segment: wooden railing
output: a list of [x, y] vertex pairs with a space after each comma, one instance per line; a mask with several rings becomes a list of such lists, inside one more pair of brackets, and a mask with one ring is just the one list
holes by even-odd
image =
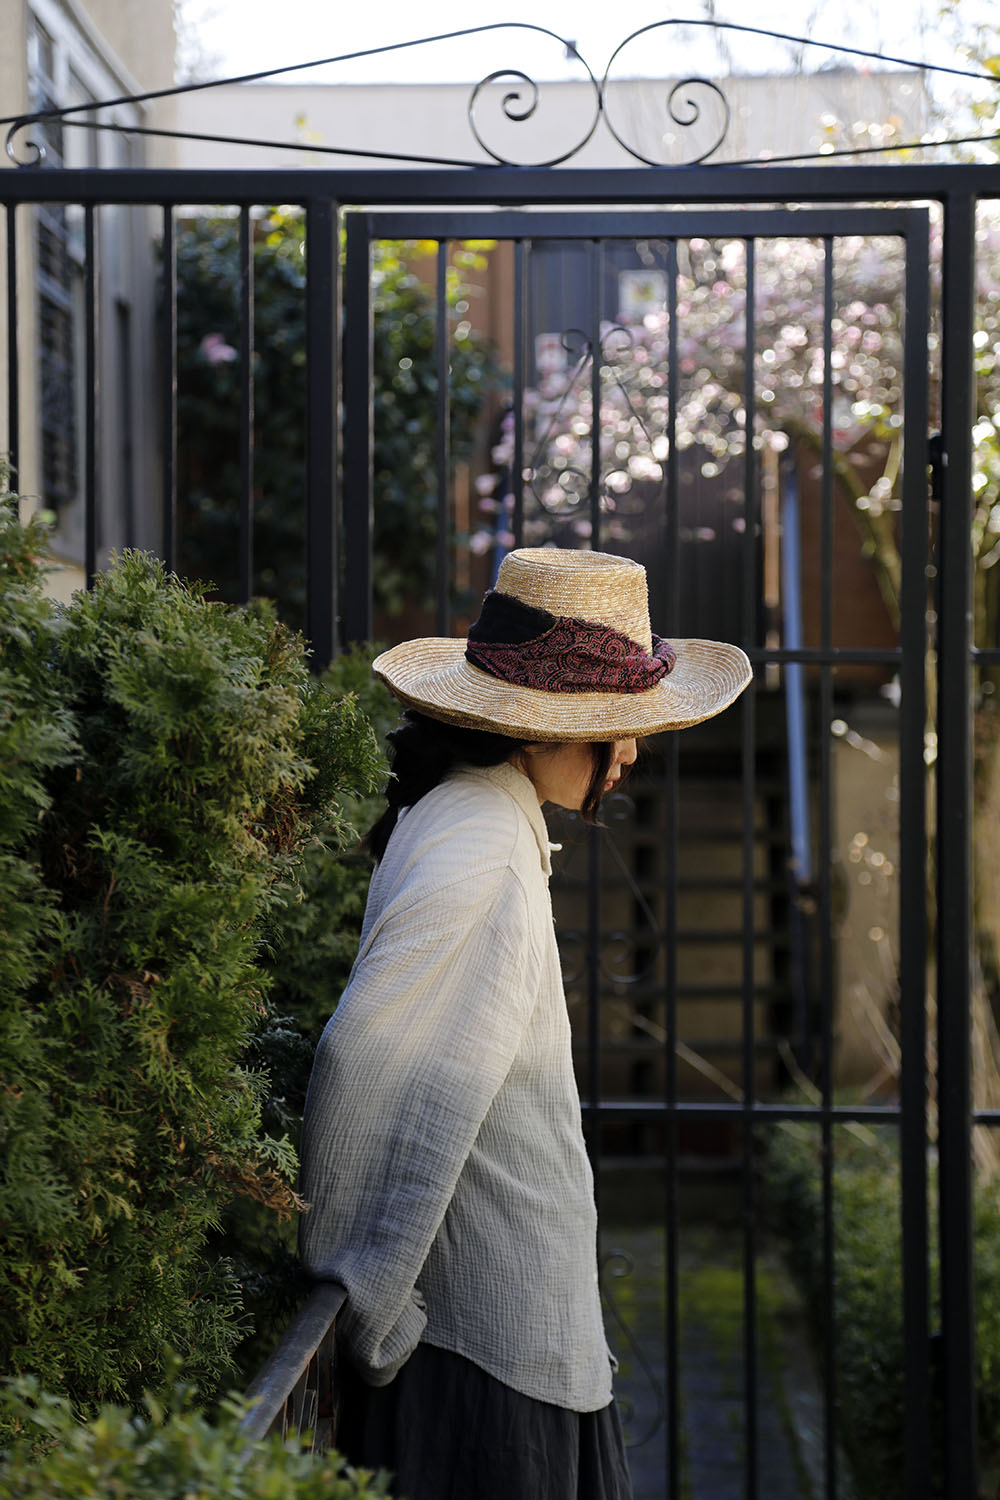
[[336, 1427], [336, 1409], [334, 1331], [336, 1318], [347, 1296], [343, 1287], [336, 1283], [319, 1283], [291, 1323], [276, 1348], [246, 1392], [247, 1399], [256, 1402], [240, 1425], [245, 1436], [254, 1441], [276, 1431], [283, 1435], [311, 1432], [313, 1451], [324, 1451], [333, 1445]]

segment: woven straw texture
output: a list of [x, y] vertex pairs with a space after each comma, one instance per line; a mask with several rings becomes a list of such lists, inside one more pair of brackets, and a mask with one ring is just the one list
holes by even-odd
[[[690, 727], [721, 712], [743, 691], [753, 674], [748, 659], [738, 647], [727, 643], [695, 639], [670, 640], [678, 656], [673, 670], [651, 689], [638, 693], [559, 693], [511, 685], [475, 667], [465, 659], [465, 639], [431, 637], [402, 643], [374, 659], [373, 670], [405, 705], [450, 723], [542, 741], [613, 740]], [[594, 552], [523, 548], [506, 556], [501, 566], [496, 588], [550, 613], [612, 626], [649, 650], [652, 642], [644, 568], [631, 560]]]

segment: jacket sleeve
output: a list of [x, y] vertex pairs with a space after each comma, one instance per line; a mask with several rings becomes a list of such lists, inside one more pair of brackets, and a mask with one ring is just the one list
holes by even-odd
[[529, 945], [525, 893], [507, 868], [425, 895], [401, 912], [389, 913], [359, 959], [349, 985], [318, 1046], [305, 1107], [301, 1159], [301, 1189], [310, 1207], [300, 1223], [300, 1249], [306, 1269], [316, 1278], [341, 1282], [348, 1297], [337, 1325], [355, 1363], [372, 1384], [387, 1384], [417, 1344], [427, 1320], [416, 1282], [481, 1125], [514, 1059], [538, 993], [538, 961]]

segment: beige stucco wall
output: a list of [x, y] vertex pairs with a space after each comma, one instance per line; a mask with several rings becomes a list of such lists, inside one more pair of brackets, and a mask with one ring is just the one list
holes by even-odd
[[[300, 149], [307, 144], [392, 152], [401, 148], [412, 154], [487, 161], [466, 120], [473, 86], [466, 84], [315, 84], [293, 82], [229, 86], [189, 94], [178, 101], [178, 118], [183, 130], [208, 134], [241, 135], [290, 143], [277, 150], [189, 141], [178, 143], [179, 167], [372, 166], [363, 157], [321, 155]], [[813, 75], [727, 78], [721, 82], [732, 116], [720, 160], [818, 149], [828, 138], [824, 120], [830, 116], [849, 124], [897, 119], [901, 139], [918, 138], [927, 121], [927, 95], [917, 73], [830, 72]], [[500, 154], [525, 166], [556, 158], [583, 139], [594, 117], [594, 94], [589, 85], [575, 82], [541, 82], [532, 118], [520, 124], [505, 119], [500, 101], [513, 85], [509, 79], [483, 90], [476, 107], [476, 120], [484, 140]], [[672, 80], [631, 79], [610, 86], [607, 113], [621, 137], [656, 160]], [[689, 160], [707, 147], [720, 127], [722, 107], [710, 91], [684, 88], [675, 104], [679, 112], [687, 94], [701, 107], [701, 124], [696, 130], [667, 125], [677, 139], [678, 160]], [[638, 167], [601, 121], [591, 140], [566, 163], [573, 167]]]
[[[6, 0], [0, 0], [0, 113], [9, 116], [28, 109], [28, 45], [33, 11], [93, 96], [103, 98], [168, 87], [173, 83], [175, 46], [173, 0]], [[102, 518], [110, 545], [121, 544], [121, 474], [117, 456], [123, 443], [122, 409], [110, 399], [116, 387], [107, 361], [115, 357], [115, 320], [123, 306], [128, 309], [132, 368], [152, 369], [155, 266], [152, 243], [157, 230], [148, 211], [110, 207], [99, 212], [102, 387], [106, 395], [100, 411], [99, 450], [104, 459], [101, 488]], [[20, 470], [12, 481], [29, 509], [39, 501], [38, 372], [33, 352], [38, 347], [35, 208], [27, 206], [17, 209], [18, 386], [20, 405]], [[93, 142], [79, 132], [67, 134], [67, 164], [80, 163], [89, 145], [102, 165], [174, 165], [173, 143], [101, 134]], [[156, 491], [156, 418], [153, 391], [145, 380], [133, 396], [130, 425], [136, 454], [132, 488], [147, 497]], [[55, 535], [55, 552], [62, 566], [52, 577], [52, 592], [63, 598], [83, 583], [80, 506], [74, 505]], [[0, 453], [9, 453], [7, 342], [7, 301], [5, 291], [0, 305]], [[121, 123], [174, 125], [175, 107], [173, 99], [138, 105], [133, 115], [116, 114]], [[0, 215], [0, 267], [6, 267], [7, 223]], [[145, 534], [131, 538], [148, 546], [156, 516], [143, 516]], [[0, 166], [16, 171], [6, 154], [1, 154]]]

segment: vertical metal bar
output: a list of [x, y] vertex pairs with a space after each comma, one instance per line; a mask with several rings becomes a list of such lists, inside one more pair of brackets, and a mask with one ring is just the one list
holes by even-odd
[[972, 554], [970, 540], [972, 513], [971, 431], [975, 416], [972, 361], [975, 284], [975, 199], [958, 193], [945, 195], [942, 306], [942, 432], [945, 461], [940, 522], [938, 654], [937, 879], [939, 1200], [944, 1430], [944, 1493], [957, 1497], [973, 1496], [977, 1491], [972, 1192], [970, 1036], [973, 939], [971, 915], [972, 891]]
[[240, 354], [241, 358], [239, 555], [238, 564], [240, 601], [246, 603], [253, 593], [253, 550], [254, 412], [254, 282], [252, 224], [249, 205], [244, 205], [240, 211], [239, 239], [240, 275]]
[[[827, 1500], [837, 1500], [835, 1257], [834, 1218], [834, 1144], [832, 1127], [834, 1014], [831, 857], [832, 853], [832, 771], [830, 726], [833, 719], [833, 669], [827, 660], [820, 668], [820, 709], [819, 716], [820, 786], [818, 873], [820, 928], [821, 1085], [822, 1099], [822, 1185], [825, 1471]], [[834, 237], [824, 236], [823, 346], [824, 350], [821, 503], [821, 551], [820, 646], [827, 653], [832, 645], [834, 545], [832, 409], [833, 405], [832, 338], [834, 271]]]
[[[601, 1038], [600, 1015], [601, 959], [601, 853], [598, 828], [589, 828], [588, 833], [588, 1083], [592, 1115], [590, 1146], [599, 1209], [600, 1177], [601, 1127], [599, 1107], [601, 1084]], [[590, 546], [595, 550], [600, 549], [601, 438], [601, 366], [600, 339], [602, 246], [597, 240], [589, 242], [588, 261], [590, 276], [591, 375], [592, 419], [591, 427]]]
[[312, 666], [321, 670], [333, 659], [337, 649], [338, 543], [337, 532], [337, 468], [338, 434], [337, 409], [339, 339], [337, 205], [329, 199], [311, 199], [306, 210], [306, 320], [307, 336], [306, 457], [307, 554], [306, 633], [312, 648]]
[[85, 435], [84, 496], [84, 545], [86, 586], [92, 587], [97, 577], [97, 506], [99, 390], [98, 328], [98, 279], [95, 206], [89, 202], [84, 209], [85, 264], [84, 269], [84, 425]]
[[435, 584], [435, 612], [437, 635], [448, 636], [450, 630], [451, 482], [450, 421], [450, 322], [447, 291], [447, 275], [450, 245], [447, 239], [438, 242], [436, 286], [436, 333], [437, 407], [436, 430], [437, 516]]
[[[755, 745], [755, 684], [751, 684], [742, 701], [742, 999], [743, 1157], [744, 1404], [745, 1500], [758, 1500], [757, 1310], [756, 1283], [756, 1174], [753, 1125], [756, 1100], [755, 969], [755, 832], [756, 810]], [[757, 558], [760, 546], [759, 521], [758, 469], [753, 441], [756, 404], [755, 375], [755, 241], [745, 240], [745, 366], [744, 399], [745, 417], [743, 575], [742, 622], [745, 649], [755, 645]]]
[[163, 220], [163, 243], [162, 395], [163, 401], [162, 432], [162, 550], [164, 563], [169, 571], [176, 567], [177, 537], [177, 498], [176, 475], [177, 431], [177, 273], [173, 205], [168, 203], [162, 206]]
[[[665, 1268], [667, 1404], [667, 1451], [665, 1496], [669, 1500], [680, 1495], [680, 1396], [678, 1132], [677, 1019], [677, 884], [678, 744], [676, 734], [666, 736], [665, 761], [664, 838], [667, 855], [664, 933], [665, 955], [665, 1167], [666, 1185]], [[665, 545], [664, 572], [667, 583], [666, 635], [677, 634], [679, 574], [679, 476], [676, 445], [679, 380], [677, 239], [667, 241], [666, 274], [668, 331], [667, 412], [667, 457], [665, 469]]]
[[343, 452], [345, 583], [344, 637], [346, 645], [372, 639], [373, 434], [374, 417], [372, 388], [373, 340], [370, 225], [366, 214], [346, 214], [346, 245], [344, 283]]
[[905, 298], [903, 367], [904, 417], [901, 527], [900, 674], [900, 795], [899, 804], [900, 877], [899, 955], [901, 1071], [901, 1200], [904, 1367], [903, 1491], [908, 1500], [929, 1500], [931, 1466], [926, 1083], [926, 972], [927, 956], [926, 867], [926, 771], [923, 754], [926, 713], [926, 574], [928, 542], [928, 497], [926, 451], [928, 425], [927, 354], [929, 306], [928, 219], [920, 213], [917, 227], [906, 238]]
[[513, 454], [511, 480], [512, 505], [511, 529], [515, 547], [523, 546], [524, 514], [524, 397], [527, 342], [527, 263], [531, 243], [519, 240], [514, 244], [514, 357], [513, 380]]
[[19, 372], [17, 276], [17, 245], [16, 204], [10, 203], [6, 206], [7, 340], [8, 430], [9, 488], [15, 496], [19, 490], [19, 437], [20, 429]]
[[588, 831], [588, 854], [587, 923], [588, 1045], [587, 1068], [589, 1113], [588, 1146], [594, 1177], [595, 1202], [599, 1213], [601, 1193], [600, 1167], [601, 1163], [602, 1125], [600, 1111], [601, 1080], [600, 1017], [601, 911], [600, 886], [601, 871], [599, 830], [593, 826]]
[[591, 479], [589, 491], [591, 532], [590, 543], [592, 549], [600, 550], [602, 473], [601, 452], [601, 376], [602, 360], [601, 315], [603, 260], [603, 244], [596, 239], [589, 242], [588, 264], [590, 273], [591, 377], [592, 416], [591, 429]]

